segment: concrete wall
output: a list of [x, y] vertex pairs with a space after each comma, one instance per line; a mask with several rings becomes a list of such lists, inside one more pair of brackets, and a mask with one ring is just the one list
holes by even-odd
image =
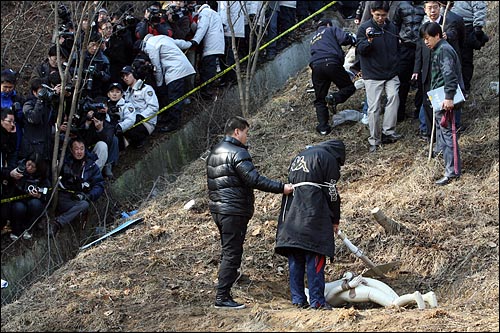
[[[111, 184], [112, 197], [118, 200], [124, 199], [130, 191], [145, 192], [150, 190], [155, 180], [160, 176], [166, 177], [170, 173], [179, 171], [182, 166], [199, 157], [207, 148], [203, 140], [212, 127], [211, 122], [213, 118], [212, 110], [208, 110], [198, 116], [180, 130], [171, 135], [168, 141], [159, 143], [153, 150], [146, 154], [142, 160], [137, 162], [134, 167], [125, 172]], [[295, 76], [308, 65], [310, 36], [300, 43], [295, 43], [277, 55], [274, 61], [264, 63], [256, 73], [254, 79], [252, 87], [252, 94], [253, 104], [259, 101], [262, 103], [268, 100], [277, 90], [281, 89], [288, 79]], [[231, 91], [226, 93], [224, 103], [219, 103], [216, 108], [220, 109], [227, 107], [227, 103], [239, 105], [239, 98], [236, 86]]]

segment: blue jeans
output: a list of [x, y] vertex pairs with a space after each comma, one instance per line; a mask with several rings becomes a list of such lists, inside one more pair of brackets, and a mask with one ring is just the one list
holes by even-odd
[[113, 138], [112, 143], [110, 147], [108, 147], [108, 158], [106, 162], [106, 164], [109, 164], [110, 163], [114, 165], [117, 165], [119, 157], [119, 140], [117, 136], [115, 135]]
[[14, 235], [18, 236], [31, 226], [35, 221], [40, 216], [44, 209], [45, 205], [43, 201], [37, 198], [28, 198], [30, 199], [25, 199], [14, 202], [12, 206], [12, 219], [11, 223], [12, 231]]
[[293, 249], [288, 256], [291, 296], [293, 304], [302, 304], [307, 302], [305, 291], [304, 274], [307, 274], [307, 278], [309, 291], [309, 304], [313, 307], [319, 307], [325, 305], [325, 300], [324, 293], [325, 285], [324, 270], [326, 261], [326, 257], [317, 253], [312, 252], [299, 249]]
[[427, 131], [427, 126], [425, 116], [425, 110], [423, 105], [421, 105], [419, 112], [419, 121], [420, 123], [419, 128], [421, 133], [426, 133]]

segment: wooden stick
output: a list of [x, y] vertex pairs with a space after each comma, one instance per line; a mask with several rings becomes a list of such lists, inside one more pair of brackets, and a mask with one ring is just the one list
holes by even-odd
[[377, 222], [378, 223], [382, 226], [387, 234], [396, 234], [402, 232], [406, 232], [410, 231], [407, 228], [400, 224], [396, 222], [392, 219], [386, 216], [379, 207], [375, 207], [371, 212], [372, 215]]
[[[432, 157], [432, 148], [434, 139], [435, 127], [436, 120], [435, 119], [434, 108], [432, 111], [432, 128], [429, 147], [428, 161], [430, 161]], [[446, 19], [447, 13], [449, 11], [450, 3], [451, 5], [450, 1], [448, 1], [444, 12], [443, 19], [443, 23], [441, 27], [442, 29], [443, 35], [445, 32], [444, 27]]]

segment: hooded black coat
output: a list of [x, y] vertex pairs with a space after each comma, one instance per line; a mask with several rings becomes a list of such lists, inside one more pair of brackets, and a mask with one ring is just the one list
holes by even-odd
[[277, 231], [275, 252], [286, 257], [291, 249], [301, 249], [324, 255], [333, 258], [335, 247], [334, 243], [333, 224], [338, 224], [340, 219], [340, 197], [336, 188], [336, 184], [340, 177], [340, 167], [345, 163], [345, 147], [343, 142], [339, 140], [329, 140], [308, 148], [298, 154], [292, 161], [289, 168], [288, 181], [295, 185], [293, 195], [283, 196]]

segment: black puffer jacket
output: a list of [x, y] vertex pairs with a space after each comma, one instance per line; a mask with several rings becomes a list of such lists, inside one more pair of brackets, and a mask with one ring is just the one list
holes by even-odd
[[403, 43], [410, 43], [414, 48], [419, 40], [419, 29], [422, 23], [425, 13], [422, 1], [401, 1], [398, 5], [394, 14], [393, 21], [399, 31], [399, 35]]
[[209, 209], [213, 213], [244, 216], [251, 218], [254, 212], [254, 203], [255, 199], [253, 189], [276, 193], [283, 193], [284, 187], [284, 183], [272, 180], [259, 174], [253, 163], [246, 146], [236, 139], [230, 136], [225, 136], [225, 138], [213, 148], [207, 160], [207, 177], [209, 196]]

